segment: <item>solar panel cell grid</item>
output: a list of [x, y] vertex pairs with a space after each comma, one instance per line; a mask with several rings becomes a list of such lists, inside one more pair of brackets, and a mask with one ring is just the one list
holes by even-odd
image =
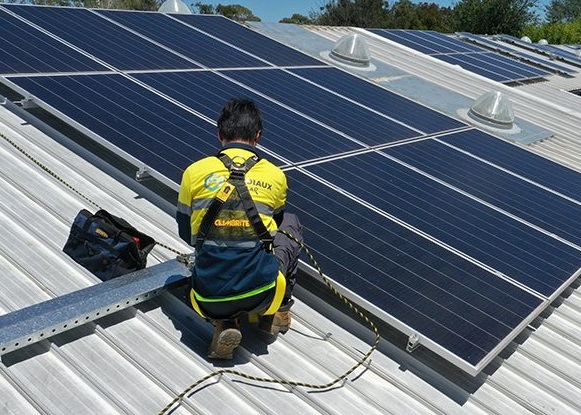
[[326, 273], [336, 281], [382, 310], [448, 350], [457, 356], [475, 365], [495, 347], [527, 316], [539, 306], [541, 300], [416, 234], [365, 208], [347, 197], [296, 171], [292, 171], [288, 174], [291, 191], [289, 209], [299, 214], [309, 236], [309, 243]]
[[211, 119], [215, 119], [221, 107], [226, 100], [236, 96], [244, 96], [255, 100], [264, 116], [264, 134], [261, 145], [292, 162], [298, 162], [362, 148], [363, 146], [304, 117], [284, 107], [250, 91], [217, 74], [209, 72], [184, 72], [180, 73], [140, 74], [133, 75], [138, 79], [181, 102]]
[[219, 38], [254, 55], [264, 59], [277, 66], [304, 66], [309, 65], [326, 66], [326, 64], [305, 54], [247, 28], [240, 24], [227, 19], [221, 16], [199, 15], [179, 15], [177, 14], [172, 16], [181, 21]]
[[524, 53], [497, 41], [492, 40], [486, 37], [465, 32], [460, 32], [456, 34], [462, 39], [466, 39], [468, 40], [484, 46], [490, 49], [497, 50], [502, 52], [536, 64], [548, 69], [570, 75], [571, 75], [577, 72], [565, 66], [556, 63], [546, 58], [542, 58], [529, 53]]
[[402, 122], [427, 134], [464, 127], [466, 124], [431, 109], [387, 90], [336, 68], [298, 68], [290, 71], [315, 83], [340, 94], [380, 113], [397, 117]]
[[575, 274], [580, 268], [579, 251], [551, 237], [451, 189], [445, 185], [429, 179], [414, 171], [378, 154], [370, 153], [309, 166], [308, 170], [328, 181], [339, 185], [347, 191], [387, 213], [500, 272], [545, 296], [550, 296]]
[[392, 118], [374, 113], [356, 104], [349, 102], [333, 93], [324, 90], [317, 86], [308, 83], [287, 72], [280, 70], [251, 70], [246, 71], [224, 71], [226, 75], [291, 107], [302, 113], [352, 137], [367, 145], [376, 145], [410, 138], [423, 135], [423, 132], [405, 125]]
[[439, 33], [431, 31], [403, 30], [372, 29], [371, 32], [423, 53], [452, 64], [458, 65], [469, 71], [479, 74], [495, 81], [504, 82], [538, 78], [549, 74], [549, 73], [527, 64], [522, 63], [488, 51], [481, 47], [467, 43], [455, 38]]
[[468, 134], [449, 135], [438, 139], [454, 147], [490, 161], [505, 169], [556, 191], [576, 201], [581, 203], [581, 180], [579, 180], [579, 173], [536, 154], [525, 150], [505, 141], [497, 139], [490, 135], [478, 130], [471, 130]]
[[2, 54], [0, 61], [0, 74], [65, 72], [82, 71], [105, 71], [109, 69], [104, 66], [48, 35], [43, 33], [26, 23], [12, 16], [4, 11], [0, 10], [0, 34]]
[[172, 52], [162, 48], [143, 38], [130, 32], [86, 9], [45, 7], [34, 7], [22, 5], [4, 4], [3, 6], [28, 20], [118, 69], [123, 70], [164, 69], [175, 69], [196, 68], [200, 66], [181, 58]]
[[[385, 152], [413, 166], [466, 192], [575, 244], [581, 247], [581, 237], [578, 231], [578, 219], [581, 215], [581, 204], [554, 194], [536, 184], [521, 179], [482, 160], [482, 161], [444, 145], [436, 140], [426, 140], [396, 147], [385, 150]], [[473, 131], [458, 134], [469, 137]]]
[[15, 83], [40, 99], [46, 102], [81, 125], [86, 126], [122, 151], [135, 157], [148, 166], [154, 166], [155, 170], [177, 183], [180, 183], [182, 172], [193, 160], [215, 152], [216, 146], [215, 126], [201, 119], [120, 75], [106, 76], [73, 76], [18, 78], [10, 79]]
[[207, 67], [214, 68], [247, 67], [254, 67], [269, 66], [268, 64], [207, 35], [163, 14], [153, 13], [141, 13], [110, 10], [99, 10], [98, 13], [116, 21], [124, 26], [136, 31], [145, 36]]

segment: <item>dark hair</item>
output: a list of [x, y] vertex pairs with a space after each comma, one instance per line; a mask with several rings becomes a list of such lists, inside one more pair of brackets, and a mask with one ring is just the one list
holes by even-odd
[[261, 113], [252, 100], [240, 98], [238, 99], [231, 99], [225, 104], [220, 113], [217, 121], [217, 125], [220, 138], [227, 142], [235, 140], [242, 140], [251, 143], [262, 129], [262, 124]]

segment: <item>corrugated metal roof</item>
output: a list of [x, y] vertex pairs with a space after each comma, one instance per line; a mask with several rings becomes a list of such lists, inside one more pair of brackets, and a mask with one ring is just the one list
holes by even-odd
[[[276, 385], [258, 385], [228, 375], [209, 381], [172, 413], [327, 414], [570, 414], [581, 413], [581, 329], [581, 295], [578, 282], [569, 289], [477, 377], [471, 378], [420, 347], [411, 355], [405, 351], [405, 338], [382, 326], [383, 339], [369, 366], [356, 371], [343, 386], [322, 392]], [[212, 328], [174, 295], [167, 293], [145, 303], [46, 340], [2, 357], [0, 368], [0, 412], [8, 414], [156, 414], [188, 385], [217, 368], [204, 358]], [[96, 278], [72, 262], [62, 251], [73, 216], [88, 203], [42, 170], [4, 140], [0, 139], [0, 212], [4, 229], [0, 234], [0, 313], [4, 313], [96, 283]], [[249, 327], [232, 367], [260, 376], [278, 376], [306, 382], [328, 382], [355, 363], [373, 342], [373, 334], [330, 302], [299, 287], [292, 330], [270, 345]], [[86, 159], [0, 106], [0, 132], [93, 200], [163, 242], [186, 252], [187, 248], [178, 240], [173, 217], [114, 171]], [[435, 85], [446, 112], [447, 100], [465, 103], [496, 85], [462, 71], [451, 81], [449, 68], [386, 46], [369, 42], [375, 59], [398, 63], [389, 76], [385, 74], [382, 84], [401, 92], [411, 85]], [[567, 108], [563, 102], [552, 103], [541, 93], [536, 97], [532, 84], [525, 93], [510, 92], [516, 109], [525, 121], [556, 132], [554, 137], [528, 147], [580, 169], [577, 107]], [[264, 26], [264, 30], [279, 38], [284, 31], [294, 47], [326, 45], [351, 29], [335, 28], [312, 28], [317, 34], [292, 25]], [[173, 254], [157, 246], [150, 256], [150, 265], [173, 258]], [[507, 91], [518, 91], [522, 88], [501, 87]], [[407, 93], [419, 96], [421, 89]]]

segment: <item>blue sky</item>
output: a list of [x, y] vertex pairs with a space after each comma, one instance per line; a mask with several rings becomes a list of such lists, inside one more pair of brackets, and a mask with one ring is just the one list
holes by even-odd
[[[264, 22], [277, 22], [283, 18], [290, 17], [295, 13], [301, 14], [307, 16], [311, 10], [317, 11], [323, 6], [328, 3], [328, 0], [223, 0], [219, 1], [203, 0], [183, 0], [187, 5], [192, 5], [199, 1], [204, 4], [209, 4], [216, 5], [221, 4], [225, 5], [234, 4], [239, 4], [249, 9]], [[455, 0], [421, 0], [429, 3], [433, 2], [448, 7], [458, 2]], [[550, 0], [539, 0], [537, 4], [542, 5], [549, 4]], [[413, 0], [415, 4], [421, 1], [419, 0], [415, 1]], [[393, 4], [393, 0], [389, 3]]]
[[222, 5], [239, 4], [249, 9], [264, 22], [277, 22], [283, 18], [290, 17], [296, 13], [308, 16], [311, 10], [317, 10], [328, 1], [323, 0], [232, 0], [212, 1], [196, 0], [189, 3], [186, 0], [186, 4], [194, 4], [199, 1], [204, 4]]

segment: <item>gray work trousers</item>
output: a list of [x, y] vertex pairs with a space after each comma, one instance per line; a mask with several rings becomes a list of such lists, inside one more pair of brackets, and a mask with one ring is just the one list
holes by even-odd
[[[274, 252], [279, 262], [279, 268], [285, 276], [287, 281], [287, 287], [283, 304], [287, 302], [291, 297], [293, 288], [296, 282], [296, 276], [298, 268], [298, 262], [300, 253], [302, 248], [297, 242], [279, 231], [275, 236], [274, 241]], [[303, 229], [296, 214], [285, 212], [282, 223], [280, 224], [279, 229], [288, 233], [302, 243], [304, 242]]]

